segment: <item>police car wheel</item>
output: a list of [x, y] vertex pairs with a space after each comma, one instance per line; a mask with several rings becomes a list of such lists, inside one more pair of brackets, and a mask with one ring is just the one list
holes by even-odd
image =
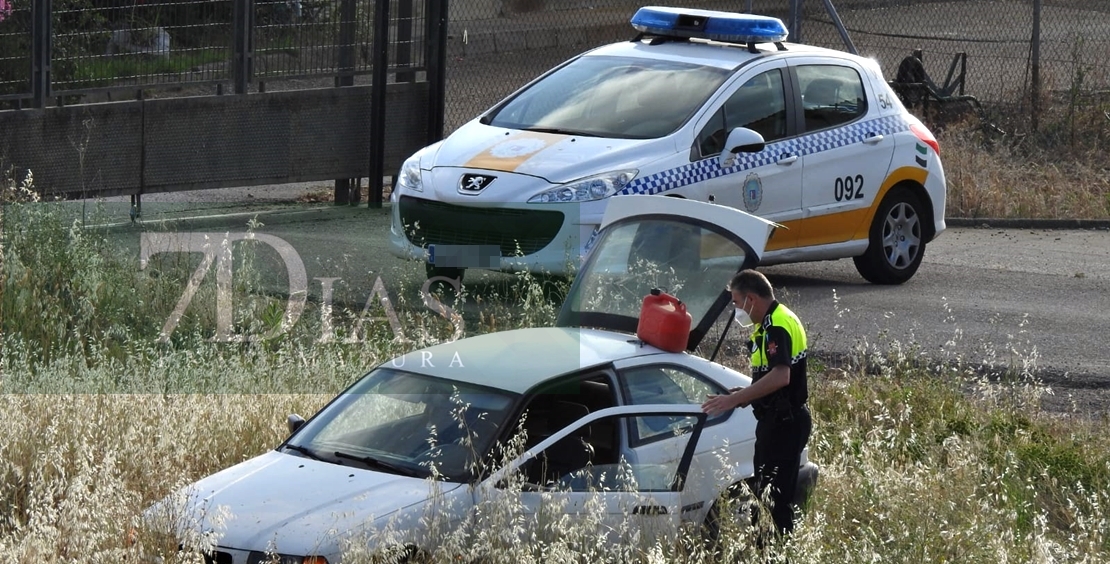
[[918, 198], [908, 187], [896, 186], [884, 198], [874, 218], [869, 235], [869, 245], [864, 254], [853, 258], [857, 269], [864, 278], [873, 284], [901, 284], [910, 279], [920, 266], [925, 250], [923, 207]]

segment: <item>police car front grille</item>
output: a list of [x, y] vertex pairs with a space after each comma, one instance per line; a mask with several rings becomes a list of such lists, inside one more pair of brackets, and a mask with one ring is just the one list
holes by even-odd
[[528, 255], [538, 252], [552, 242], [562, 227], [564, 216], [562, 212], [550, 210], [531, 210], [515, 208], [495, 208], [460, 206], [405, 196], [401, 196], [399, 204], [400, 218], [410, 241], [419, 247], [429, 244], [460, 245], [499, 245], [502, 256]]

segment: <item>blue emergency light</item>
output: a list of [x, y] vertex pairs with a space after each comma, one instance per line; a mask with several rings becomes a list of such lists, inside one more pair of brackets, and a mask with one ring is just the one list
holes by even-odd
[[748, 44], [769, 43], [781, 43], [788, 37], [788, 31], [784, 23], [778, 18], [757, 15], [693, 9], [686, 9], [650, 6], [640, 8], [632, 18], [631, 23], [634, 28], [642, 33], [663, 36], [690, 38], [700, 38], [717, 41]]

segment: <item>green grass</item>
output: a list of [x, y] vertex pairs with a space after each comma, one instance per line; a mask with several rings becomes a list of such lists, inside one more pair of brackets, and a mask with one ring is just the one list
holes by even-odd
[[184, 52], [173, 52], [166, 57], [137, 54], [129, 54], [84, 58], [68, 62], [72, 67], [68, 87], [96, 87], [118, 85], [122, 82], [152, 75], [176, 75], [188, 72], [208, 64], [225, 62], [229, 60], [230, 54], [226, 48], [207, 48]]

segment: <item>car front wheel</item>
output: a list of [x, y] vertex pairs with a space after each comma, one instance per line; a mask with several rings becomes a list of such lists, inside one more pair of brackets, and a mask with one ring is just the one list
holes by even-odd
[[857, 269], [864, 278], [873, 284], [902, 284], [914, 275], [921, 263], [925, 250], [923, 207], [920, 201], [908, 188], [900, 186], [892, 189], [883, 200], [874, 218], [869, 234], [869, 245], [864, 254], [853, 258]]

